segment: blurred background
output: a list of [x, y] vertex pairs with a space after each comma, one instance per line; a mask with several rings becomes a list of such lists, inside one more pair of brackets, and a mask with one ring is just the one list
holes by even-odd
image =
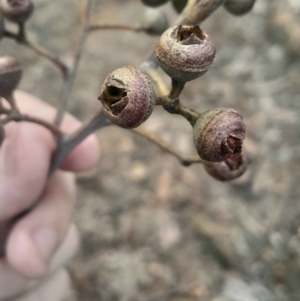
[[[120, 301], [296, 301], [300, 299], [300, 118], [300, 0], [257, 0], [252, 13], [237, 18], [221, 8], [202, 24], [202, 28], [209, 33], [216, 43], [217, 53], [215, 64], [206, 75], [187, 84], [182, 96], [182, 103], [201, 112], [216, 107], [231, 107], [243, 114], [247, 129], [245, 147], [251, 157], [252, 162], [247, 172], [238, 180], [228, 183], [218, 182], [205, 173], [201, 165], [181, 166], [177, 160], [143, 138], [129, 131], [115, 127], [109, 127], [97, 133], [102, 149], [102, 158], [93, 172], [77, 175], [79, 190], [75, 219], [82, 239], [81, 250], [68, 267], [73, 279], [74, 293], [69, 301], [89, 300]], [[99, 31], [91, 34], [86, 44], [71, 98], [69, 111], [82, 120], [88, 119], [100, 104], [97, 98], [105, 77], [115, 69], [127, 65], [139, 65], [151, 54], [158, 38], [144, 34], [124, 31]], [[28, 25], [29, 38], [55, 53], [68, 63], [71, 59], [79, 30], [80, 0], [34, 0], [36, 10]], [[0, 45], [0, 55], [10, 54], [19, 59], [25, 68], [20, 88], [32, 93], [57, 106], [62, 84], [60, 73], [49, 62], [36, 56], [27, 49], [5, 38]], [[184, 153], [194, 153], [191, 128], [188, 123], [178, 116], [171, 116], [158, 107], [144, 126]], [[137, 24], [146, 8], [137, 0], [93, 0], [92, 21], [103, 24]], [[170, 3], [160, 8], [168, 17], [171, 25], [177, 17]], [[171, 80], [160, 72], [169, 87]]]

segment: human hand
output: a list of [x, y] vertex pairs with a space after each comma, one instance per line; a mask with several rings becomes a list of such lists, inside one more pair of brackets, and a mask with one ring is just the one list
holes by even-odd
[[[68, 292], [70, 284], [68, 276], [63, 266], [74, 254], [78, 245], [78, 235], [75, 227], [71, 221], [72, 211], [75, 200], [75, 188], [73, 172], [87, 170], [94, 166], [99, 157], [99, 150], [96, 136], [90, 136], [71, 152], [58, 172], [46, 183], [52, 153], [55, 148], [55, 142], [51, 133], [46, 129], [38, 125], [25, 122], [8, 124], [5, 128], [6, 138], [0, 149], [0, 238], [8, 221], [40, 200], [34, 209], [20, 219], [14, 224], [7, 241], [5, 258], [0, 259], [0, 301], [11, 298], [15, 301], [58, 301], [63, 299]], [[55, 112], [53, 108], [34, 97], [23, 92], [16, 92], [15, 96], [21, 112], [50, 121], [54, 119]], [[79, 127], [80, 123], [68, 114], [62, 125], [62, 131], [67, 132], [72, 132]]]

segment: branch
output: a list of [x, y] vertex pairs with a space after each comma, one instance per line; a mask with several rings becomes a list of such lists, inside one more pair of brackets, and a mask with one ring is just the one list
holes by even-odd
[[193, 155], [185, 155], [183, 154], [178, 150], [174, 148], [158, 137], [154, 134], [141, 127], [132, 130], [133, 132], [142, 136], [155, 144], [161, 148], [165, 151], [171, 154], [177, 158], [182, 165], [187, 166], [188, 166], [194, 163], [203, 163], [203, 161], [197, 154]]
[[78, 130], [71, 135], [65, 138], [59, 143], [53, 158], [48, 175], [51, 177], [54, 173], [60, 166], [64, 160], [72, 150], [86, 138], [91, 134], [100, 129], [106, 126], [112, 125], [111, 123], [106, 117], [102, 109], [102, 107], [91, 119]]
[[132, 31], [139, 32], [144, 30], [145, 29], [139, 26], [130, 25], [114, 24], [92, 24], [88, 26], [88, 31], [91, 32], [102, 30], [119, 30]]
[[61, 96], [57, 112], [55, 119], [55, 124], [59, 126], [62, 121], [67, 108], [69, 96], [73, 85], [79, 64], [82, 53], [83, 48], [86, 38], [88, 34], [88, 26], [90, 15], [91, 0], [84, 0], [85, 2], [83, 13], [83, 19], [82, 30], [74, 57], [73, 66], [69, 70], [66, 76]]
[[185, 8], [178, 18], [175, 23], [179, 25], [179, 24], [184, 25], [194, 25], [202, 23], [205, 19], [209, 17], [213, 12], [227, 1], [228, 0], [189, 0]]
[[45, 58], [55, 65], [61, 72], [65, 78], [67, 73], [68, 67], [57, 57], [42, 47], [31, 42], [25, 37], [23, 38], [25, 39], [19, 39], [19, 35], [6, 30], [5, 29], [4, 36], [6, 37], [14, 40], [20, 44], [28, 48], [34, 52], [38, 55]]

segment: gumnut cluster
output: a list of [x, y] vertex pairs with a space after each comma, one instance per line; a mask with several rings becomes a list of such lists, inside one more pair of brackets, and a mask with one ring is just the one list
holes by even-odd
[[31, 1], [29, 0], [0, 0], [0, 10], [4, 17], [10, 21], [16, 23], [22, 23], [26, 22], [31, 15], [33, 11], [33, 5]]
[[[235, 109], [218, 108], [198, 113], [195, 119], [185, 116], [188, 120], [192, 120], [194, 144], [198, 154], [202, 160], [206, 171], [215, 178], [222, 181], [237, 178], [246, 170], [247, 160], [242, 151], [242, 146], [245, 135], [245, 125], [242, 117]], [[200, 29], [198, 25], [179, 25], [167, 29], [161, 36], [156, 46], [155, 53], [160, 67], [171, 77], [173, 88], [177, 85], [182, 88], [186, 82], [196, 79], [206, 73], [214, 62], [216, 51], [214, 43], [207, 33]], [[144, 122], [151, 114], [158, 99], [148, 75], [136, 67], [128, 66], [116, 70], [107, 76], [98, 99], [102, 102], [106, 116], [115, 124], [124, 128], [135, 128]], [[175, 104], [171, 93], [168, 97], [169, 104]]]
[[146, 73], [139, 69], [133, 66], [126, 66], [116, 70], [108, 75], [103, 85], [100, 96], [97, 98], [102, 102], [106, 116], [115, 124], [124, 128], [135, 128], [145, 121], [146, 121], [153, 111], [156, 100], [156, 94], [152, 84]]
[[198, 25], [190, 26], [181, 25], [172, 27], [163, 33], [156, 46], [155, 53], [161, 67], [172, 79], [183, 82], [187, 82], [195, 79], [207, 72], [213, 64], [216, 52], [215, 46], [212, 40]]

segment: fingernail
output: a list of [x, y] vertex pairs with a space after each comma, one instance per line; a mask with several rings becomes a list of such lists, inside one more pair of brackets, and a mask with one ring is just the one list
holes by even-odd
[[46, 228], [41, 228], [36, 231], [35, 236], [35, 240], [38, 246], [43, 257], [46, 261], [49, 261], [55, 249], [57, 240], [57, 236], [56, 232], [52, 229]]

